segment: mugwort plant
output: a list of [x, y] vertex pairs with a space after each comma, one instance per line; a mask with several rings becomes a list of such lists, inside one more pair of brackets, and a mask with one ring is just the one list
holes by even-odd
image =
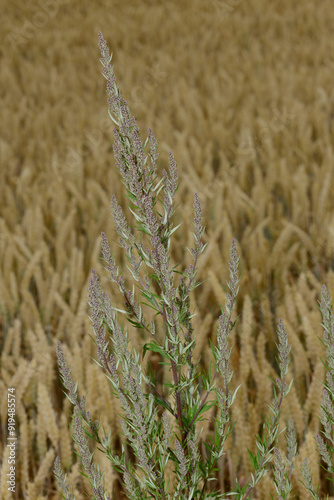
[[[271, 415], [265, 420], [262, 437], [256, 436], [257, 453], [248, 452], [255, 472], [243, 487], [236, 478], [235, 492], [221, 492], [212, 487], [219, 458], [225, 454], [224, 445], [234, 426], [231, 422], [231, 408], [240, 386], [232, 393], [230, 386], [233, 374], [229, 365], [230, 353], [229, 338], [235, 323], [232, 318], [239, 287], [237, 246], [234, 238], [231, 242], [227, 301], [218, 321], [215, 344], [211, 344], [213, 359], [207, 374], [193, 358], [196, 335], [193, 328], [190, 295], [201, 283], [197, 281], [198, 261], [206, 246], [202, 241], [204, 230], [199, 194], [194, 194], [193, 248], [189, 249], [193, 262], [188, 268], [180, 272], [171, 266], [170, 251], [172, 236], [181, 224], [174, 226], [174, 202], [178, 187], [177, 165], [172, 152], [169, 153], [169, 171], [163, 170], [160, 180], [157, 173], [158, 143], [150, 128], [144, 144], [140, 138], [137, 123], [118, 87], [106, 42], [100, 32], [99, 43], [103, 75], [106, 79], [110, 119], [114, 122], [114, 157], [125, 187], [135, 225], [131, 227], [114, 195], [111, 202], [111, 210], [117, 233], [138, 293], [127, 287], [125, 279], [114, 259], [106, 235], [102, 232], [102, 254], [110, 280], [117, 286], [125, 304], [125, 311], [112, 306], [108, 294], [102, 291], [98, 274], [93, 269], [89, 287], [89, 302], [97, 352], [97, 362], [110, 382], [113, 393], [120, 400], [122, 411], [122, 452], [117, 455], [110, 447], [111, 438], [86, 409], [86, 397], [79, 398], [59, 340], [57, 344], [57, 355], [60, 374], [68, 398], [74, 406], [72, 430], [84, 473], [90, 483], [94, 500], [111, 500], [113, 494], [104, 490], [103, 473], [94, 462], [88, 440], [96, 441], [100, 452], [105, 453], [122, 480], [124, 493], [130, 500], [155, 499], [203, 500], [231, 496], [239, 500], [251, 498], [258, 483], [268, 470], [269, 464], [274, 457], [273, 477], [278, 499], [287, 499], [292, 489], [291, 477], [297, 450], [296, 432], [291, 419], [287, 427], [287, 458], [275, 446], [278, 437], [281, 406], [292, 385], [287, 386], [286, 379], [290, 357], [290, 349], [283, 321], [277, 327], [280, 377], [273, 381], [274, 396], [269, 408]], [[332, 463], [334, 408], [334, 321], [328, 293], [324, 285], [321, 294], [321, 309], [327, 358], [321, 419], [326, 441], [319, 435], [316, 441], [328, 471], [334, 472]], [[150, 352], [159, 354], [161, 362], [169, 368], [169, 378], [160, 384], [148, 361], [146, 371], [141, 368], [141, 360]], [[130, 326], [142, 331], [147, 340], [139, 352], [129, 348], [129, 332], [119, 321], [120, 314], [125, 316]], [[205, 439], [204, 448], [199, 446], [201, 420], [215, 405], [214, 438]], [[58, 456], [53, 469], [64, 499], [73, 500]], [[319, 498], [313, 487], [308, 464], [305, 459], [302, 470], [305, 487], [315, 498]], [[172, 462], [174, 478], [165, 475], [166, 465]], [[153, 319], [144, 313], [143, 306], [149, 307]]]

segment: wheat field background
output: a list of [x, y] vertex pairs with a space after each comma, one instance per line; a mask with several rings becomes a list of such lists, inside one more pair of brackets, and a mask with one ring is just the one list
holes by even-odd
[[[334, 495], [334, 490], [320, 467], [314, 437], [319, 430], [319, 415], [322, 391], [324, 349], [317, 337], [323, 335], [317, 303], [322, 283], [334, 294], [334, 165], [333, 161], [334, 117], [334, 11], [331, 1], [249, 0], [119, 1], [54, 0], [47, 2], [2, 1], [1, 85], [2, 117], [0, 144], [0, 352], [0, 420], [1, 499], [60, 499], [51, 468], [58, 453], [78, 500], [84, 500], [87, 483], [80, 471], [70, 435], [71, 405], [62, 392], [56, 361], [55, 344], [60, 339], [80, 395], [87, 394], [87, 409], [111, 431], [113, 448], [120, 449], [119, 403], [110, 393], [108, 380], [90, 357], [96, 357], [87, 305], [88, 283], [92, 266], [101, 276], [106, 275], [100, 257], [100, 233], [104, 230], [110, 239], [116, 239], [109, 206], [113, 192], [125, 207], [124, 188], [115, 169], [112, 148], [112, 123], [109, 118], [97, 43], [100, 29], [114, 54], [115, 76], [145, 139], [148, 127], [152, 127], [160, 146], [159, 172], [167, 165], [168, 151], [172, 149], [179, 166], [178, 221], [185, 220], [181, 229], [176, 232], [171, 260], [185, 268], [191, 262], [185, 248], [192, 245], [193, 192], [198, 191], [203, 205], [208, 246], [200, 262], [200, 279], [208, 279], [193, 296], [194, 324], [197, 340], [195, 355], [207, 369], [211, 358], [209, 338], [214, 340], [217, 320], [225, 300], [230, 241], [235, 236], [240, 257], [241, 282], [237, 306], [238, 322], [231, 339], [234, 346], [232, 353], [233, 387], [242, 384], [232, 409], [232, 421], [238, 419], [234, 434], [227, 441], [227, 454], [221, 461], [216, 483], [225, 491], [233, 488], [236, 475], [242, 485], [250, 477], [251, 465], [246, 447], [255, 453], [255, 439], [272, 396], [272, 384], [267, 376], [276, 377], [276, 323], [283, 318], [293, 350], [287, 382], [294, 378], [293, 388], [282, 406], [281, 429], [292, 415], [297, 429], [299, 452], [293, 477], [295, 499], [311, 498], [299, 482], [302, 459], [308, 455], [315, 485], [321, 483], [321, 494]], [[7, 388], [16, 387], [17, 435], [17, 487], [14, 496], [7, 489]], [[122, 498], [117, 474], [97, 451], [95, 455], [105, 473], [106, 490]], [[276, 493], [269, 472], [256, 488], [255, 499], [266, 500]], [[116, 290], [102, 279], [115, 305], [123, 305]], [[115, 242], [112, 247], [117, 264], [124, 266], [124, 257]], [[213, 433], [212, 417], [204, 423], [204, 435]], [[285, 440], [281, 434], [278, 449], [285, 451]], [[130, 331], [133, 345], [138, 342], [136, 331]]]

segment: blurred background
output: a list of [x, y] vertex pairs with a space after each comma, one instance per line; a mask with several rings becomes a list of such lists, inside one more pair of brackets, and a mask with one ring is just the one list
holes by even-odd
[[[197, 315], [192, 322], [198, 339], [194, 355], [207, 370], [211, 357], [209, 338], [215, 343], [216, 323], [225, 300], [231, 237], [236, 237], [240, 263], [241, 282], [235, 317], [241, 315], [231, 336], [233, 377], [232, 388], [242, 385], [232, 409], [232, 422], [238, 419], [233, 435], [228, 440], [213, 487], [226, 491], [234, 488], [236, 476], [243, 485], [253, 472], [247, 450], [256, 451], [254, 435], [261, 431], [262, 415], [273, 396], [269, 377], [277, 378], [276, 324], [282, 317], [292, 348], [288, 379], [294, 378], [293, 387], [282, 408], [281, 429], [292, 416], [297, 430], [299, 453], [292, 479], [296, 498], [311, 498], [299, 482], [302, 459], [309, 457], [315, 487], [320, 484], [320, 494], [334, 495], [334, 490], [321, 468], [314, 438], [321, 428], [319, 420], [322, 391], [324, 349], [317, 337], [323, 335], [317, 303], [322, 283], [334, 294], [334, 181], [333, 177], [334, 59], [334, 12], [330, 0], [313, 1], [263, 0], [106, 1], [50, 0], [40, 2], [2, 1], [1, 42], [0, 229], [0, 422], [1, 499], [60, 499], [52, 471], [54, 459], [59, 453], [76, 499], [84, 499], [89, 485], [81, 475], [69, 428], [73, 408], [62, 392], [54, 347], [60, 339], [80, 395], [87, 394], [87, 409], [112, 432], [112, 448], [121, 449], [120, 403], [111, 395], [108, 381], [91, 358], [96, 356], [87, 304], [88, 282], [92, 268], [96, 269], [114, 304], [123, 306], [119, 292], [108, 283], [100, 256], [100, 232], [107, 233], [118, 266], [126, 262], [117, 244], [109, 205], [113, 193], [125, 208], [124, 188], [114, 167], [112, 130], [97, 44], [100, 29], [112, 51], [117, 81], [145, 139], [150, 126], [160, 144], [159, 172], [168, 165], [168, 152], [172, 149], [178, 164], [179, 180], [177, 222], [185, 221], [176, 233], [170, 259], [184, 270], [191, 262], [186, 247], [192, 246], [193, 194], [198, 191], [203, 206], [208, 246], [199, 263], [199, 279], [208, 279], [194, 294], [192, 306]], [[16, 387], [17, 485], [14, 496], [7, 490], [7, 395], [9, 387]], [[119, 477], [98, 450], [94, 455], [104, 469], [106, 490], [123, 499]], [[260, 500], [275, 493], [271, 471], [261, 481], [253, 497]], [[204, 424], [203, 436], [213, 434], [213, 413]], [[277, 447], [284, 453], [287, 445], [282, 434]], [[133, 345], [137, 343], [137, 331], [130, 331]]]

